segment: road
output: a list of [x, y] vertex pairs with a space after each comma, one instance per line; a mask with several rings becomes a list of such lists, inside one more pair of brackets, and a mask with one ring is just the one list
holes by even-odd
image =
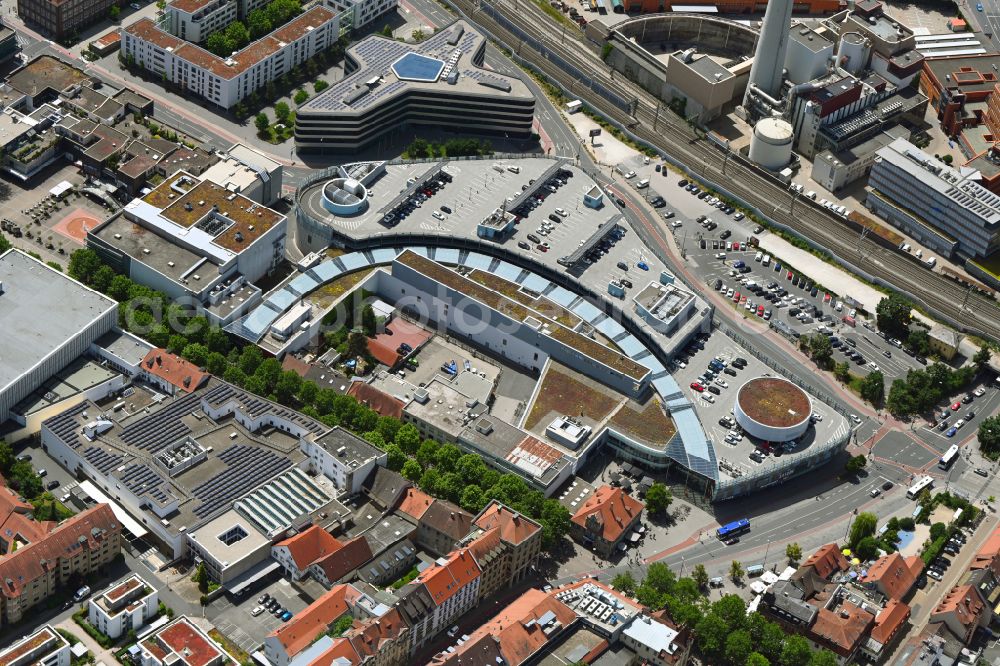
[[[532, 49], [530, 44], [505, 28], [470, 0], [448, 0], [451, 4], [474, 19], [496, 37], [511, 45], [518, 54], [574, 95], [579, 97], [609, 118], [631, 129], [636, 136], [685, 165], [688, 170], [706, 180], [724, 184], [733, 195], [799, 235], [828, 250], [853, 269], [907, 294], [940, 317], [953, 322], [964, 330], [996, 341], [1000, 340], [1000, 310], [994, 300], [970, 292], [957, 284], [903, 256], [845, 230], [841, 219], [809, 201], [796, 201], [785, 188], [757, 170], [721, 153], [683, 120], [660, 106], [659, 101], [637, 86], [610, 71], [590, 44], [576, 37], [575, 31], [567, 31], [564, 43], [556, 37], [560, 31], [542, 11], [530, 2], [520, 2], [517, 9], [503, 1], [492, 6], [514, 26], [543, 45], [551, 53], [546, 57]], [[597, 84], [627, 101], [632, 100], [633, 113], [627, 113], [590, 89]], [[553, 54], [584, 72], [589, 80], [578, 78], [555, 63]]]

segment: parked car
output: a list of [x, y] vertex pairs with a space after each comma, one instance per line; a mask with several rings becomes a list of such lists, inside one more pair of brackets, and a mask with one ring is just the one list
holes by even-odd
[[250, 612], [251, 616], [256, 617], [262, 614], [265, 610], [263, 606], [259, 605], [255, 606]]

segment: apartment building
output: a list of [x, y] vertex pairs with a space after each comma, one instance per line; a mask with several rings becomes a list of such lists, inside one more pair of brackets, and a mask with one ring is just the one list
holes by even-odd
[[473, 529], [463, 541], [473, 553], [482, 571], [482, 581], [480, 585], [480, 597], [485, 598], [521, 580], [537, 561], [541, 553], [542, 532], [540, 524], [493, 499], [473, 521]]
[[337, 13], [342, 14], [344, 27], [349, 27], [355, 30], [361, 28], [396, 8], [399, 0], [326, 0], [326, 5]]
[[421, 547], [438, 556], [448, 555], [457, 543], [468, 534], [472, 523], [472, 515], [448, 501], [433, 498], [417, 488], [408, 488], [405, 493], [398, 507], [399, 511], [413, 518], [417, 523], [415, 542]]
[[69, 583], [71, 577], [78, 575], [86, 577], [112, 561], [120, 552], [121, 526], [107, 504], [100, 504], [66, 520], [39, 540], [22, 547], [0, 559], [0, 626], [18, 622], [34, 607]]
[[188, 666], [236, 666], [238, 662], [229, 653], [186, 617], [181, 616], [139, 643], [141, 662], [141, 666], [175, 666], [181, 664]]
[[639, 521], [644, 504], [640, 501], [626, 494], [622, 489], [604, 486], [597, 489], [579, 508], [571, 518], [570, 532], [572, 537], [607, 560], [615, 554], [616, 550], [622, 548], [625, 540]]
[[300, 442], [301, 451], [308, 457], [311, 471], [325, 476], [333, 480], [337, 487], [350, 496], [360, 492], [364, 481], [377, 466], [385, 466], [388, 455], [370, 444], [365, 440], [337, 426], [323, 436], [312, 441], [304, 440]]
[[281, 541], [272, 547], [271, 552], [272, 558], [282, 565], [287, 576], [296, 581], [300, 580], [308, 575], [328, 587], [344, 578], [363, 564], [372, 559], [372, 552], [366, 540], [361, 536], [345, 541], [338, 539], [318, 525], [313, 525], [298, 534]]
[[199, 44], [205, 42], [210, 34], [224, 28], [237, 19], [238, 3], [234, 0], [175, 0], [166, 6], [164, 27], [172, 34], [183, 40]]
[[278, 29], [226, 58], [219, 57], [189, 41], [167, 32], [148, 19], [142, 19], [122, 29], [121, 56], [226, 110], [232, 107], [250, 94], [282, 76], [318, 53], [332, 46], [339, 37], [339, 16], [328, 9], [317, 5]]
[[16, 641], [6, 648], [0, 651], [0, 663], [4, 666], [70, 666], [71, 660], [71, 654], [69, 642], [59, 634], [50, 625], [45, 625], [39, 630]]
[[88, 620], [90, 624], [112, 639], [116, 639], [132, 630], [139, 630], [158, 613], [158, 591], [138, 575], [133, 575], [123, 581], [113, 585], [93, 596], [88, 603]]
[[112, 6], [123, 6], [119, 0], [17, 0], [17, 15], [29, 25], [40, 29], [56, 40], [61, 40], [79, 33], [83, 29], [107, 17]]
[[447, 558], [441, 558], [432, 566], [426, 569], [412, 582], [401, 588], [397, 608], [410, 628], [409, 650], [411, 655], [464, 614], [477, 605], [480, 597], [481, 570], [470, 551], [463, 549], [452, 552]]

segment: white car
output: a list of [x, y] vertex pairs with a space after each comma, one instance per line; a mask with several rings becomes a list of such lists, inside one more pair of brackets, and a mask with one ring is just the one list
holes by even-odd
[[965, 421], [964, 419], [960, 419], [954, 423], [953, 426], [956, 429], [960, 429], [965, 425]]
[[979, 387], [972, 393], [977, 397], [982, 397], [985, 393], [986, 392], [984, 388], [983, 387]]
[[729, 386], [727, 382], [725, 380], [721, 379], [715, 379], [715, 384], [723, 388], [728, 388]]
[[678, 220], [673, 222], [671, 226], [674, 228], [678, 228], [682, 226], [682, 221]]
[[255, 607], [250, 612], [251, 616], [256, 617], [263, 613], [265, 609], [264, 608], [263, 606], [259, 605]]
[[709, 403], [713, 403], [715, 402], [715, 398], [712, 394], [708, 393], [700, 393], [701, 399], [702, 399]]
[[843, 308], [843, 303], [839, 300], [836, 304], [835, 308], [837, 312], [842, 312]]
[[875, 363], [874, 362], [870, 362], [869, 361], [868, 366], [872, 371], [876, 372], [880, 371], [880, 370], [879, 366]]
[[437, 211], [432, 211], [432, 216], [439, 220], [445, 220], [444, 216], [441, 212]]
[[630, 170], [625, 174], [625, 178], [628, 179], [634, 178], [637, 174], [635, 172]]
[[855, 318], [857, 314], [857, 310], [855, 309], [851, 309], [849, 313], [849, 315], [851, 318]]
[[687, 365], [684, 361], [678, 360], [676, 362], [678, 366], [682, 369], [686, 368], [688, 366]]
[[857, 424], [861, 424], [862, 420], [859, 416], [855, 414], [851, 414], [850, 417], [853, 422]]
[[818, 413], [814, 413], [811, 415], [811, 419], [815, 422], [822, 422], [823, 420], [823, 416]]
[[734, 293], [734, 289], [731, 288], [727, 290], [726, 295], [728, 298], [732, 298], [735, 292]]
[[448, 636], [453, 638], [458, 634], [459, 628], [457, 625], [449, 629], [447, 633]]
[[562, 217], [566, 217], [568, 216], [568, 212], [561, 208], [555, 208], [554, 211], [556, 214]]

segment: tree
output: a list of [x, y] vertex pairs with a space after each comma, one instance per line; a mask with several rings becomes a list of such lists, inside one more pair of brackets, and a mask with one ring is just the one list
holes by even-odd
[[904, 297], [897, 293], [893, 293], [880, 300], [876, 307], [876, 321], [878, 329], [889, 335], [902, 339], [907, 338], [911, 321], [912, 304]]
[[699, 563], [694, 568], [691, 576], [701, 590], [707, 586], [709, 579], [708, 573], [704, 565]]
[[676, 576], [667, 565], [661, 562], [656, 562], [649, 565], [646, 576], [643, 582], [662, 594], [667, 594], [672, 593], [676, 582]]
[[347, 345], [347, 356], [351, 358], [365, 357], [368, 352], [368, 341], [364, 334], [353, 330], [348, 336]]
[[867, 460], [864, 455], [859, 455], [849, 458], [845, 465], [845, 473], [849, 475], [855, 475], [866, 466]]
[[201, 344], [193, 343], [183, 347], [181, 354], [185, 359], [197, 366], [202, 367], [206, 365], [209, 352], [208, 348]]
[[931, 525], [929, 534], [931, 541], [936, 541], [941, 538], [947, 534], [947, 527], [944, 523], [938, 522]]
[[418, 482], [423, 474], [423, 469], [417, 461], [413, 459], [408, 459], [401, 469], [401, 475], [412, 482]]
[[11, 245], [8, 239], [0, 232], [0, 254], [2, 254], [11, 248]]
[[[103, 263], [97, 254], [92, 250], [88, 248], [75, 250], [71, 255], [68, 267], [68, 275], [73, 278], [87, 285], [91, 285], [93, 277], [97, 270], [103, 266]], [[115, 300], [126, 300], [123, 298]]]
[[922, 356], [927, 356], [930, 352], [930, 340], [928, 332], [922, 328], [917, 328], [910, 331], [907, 337], [906, 342], [907, 346], [917, 355]]
[[991, 358], [991, 350], [985, 343], [975, 354], [972, 359], [974, 365], [977, 371], [982, 371], [988, 364]]
[[[109, 287], [116, 274], [109, 266], [103, 265], [94, 272], [90, 286], [96, 290], [105, 293]], [[0, 253], [3, 253], [2, 241], [0, 241]]]
[[571, 517], [568, 510], [555, 499], [547, 499], [543, 502], [538, 521], [543, 525], [543, 545], [550, 549], [563, 539], [570, 529]]
[[877, 516], [869, 512], [862, 512], [857, 515], [850, 527], [848, 544], [851, 549], [855, 549], [863, 538], [875, 535], [877, 524]]
[[307, 101], [310, 95], [303, 89], [296, 90], [293, 100], [296, 105], [300, 105]]
[[225, 34], [231, 46], [232, 50], [239, 50], [246, 46], [250, 40], [250, 35], [246, 25], [239, 21], [234, 21], [226, 27]]
[[980, 449], [982, 454], [995, 459], [1000, 451], [1000, 416], [994, 416], [983, 419], [978, 430], [978, 437]]
[[256, 115], [254, 122], [258, 132], [262, 134], [268, 130], [269, 124], [269, 120], [267, 116], [264, 112], [261, 112]]
[[842, 382], [847, 382], [850, 378], [850, 365], [847, 361], [834, 364], [833, 373], [836, 379]]
[[133, 286], [132, 281], [127, 277], [123, 275], [116, 275], [112, 280], [108, 288], [107, 295], [120, 302], [124, 302], [129, 300], [129, 295]]
[[436, 461], [439, 444], [434, 440], [423, 440], [415, 455], [416, 460], [424, 467], [431, 465]]
[[315, 93], [319, 93], [329, 87], [329, 83], [326, 81], [322, 79], [315, 81], [313, 85]]
[[407, 457], [397, 445], [393, 443], [386, 446], [385, 450], [387, 454], [387, 462], [386, 464], [389, 469], [397, 472], [401, 470], [407, 461]]
[[266, 13], [261, 9], [255, 9], [248, 14], [247, 21], [250, 37], [255, 40], [268, 34], [272, 31], [272, 24]]
[[[408, 455], [412, 455], [416, 453], [420, 445], [420, 436], [419, 432], [415, 426], [411, 424], [403, 424], [396, 433], [395, 442], [404, 453]], [[470, 478], [465, 477], [466, 481], [470, 481]]]
[[284, 102], [277, 102], [274, 106], [275, 117], [279, 123], [287, 124], [291, 113], [291, 110], [288, 104]]
[[313, 404], [317, 396], [319, 389], [315, 383], [311, 381], [304, 381], [300, 387], [298, 396], [301, 402], [306, 405], [310, 405]]
[[770, 661], [759, 652], [753, 652], [748, 655], [746, 662], [746, 666], [770, 666]]
[[212, 53], [222, 58], [227, 57], [232, 54], [233, 49], [232, 44], [227, 38], [225, 34], [221, 31], [217, 31], [210, 34], [206, 41], [206, 48]]
[[801, 636], [793, 634], [786, 636], [782, 648], [779, 663], [782, 666], [808, 666], [812, 651], [807, 640]]
[[193, 582], [197, 583], [199, 590], [202, 594], [207, 594], [209, 585], [209, 576], [204, 562], [199, 562], [196, 569], [193, 579]]
[[808, 666], [838, 666], [839, 662], [835, 654], [827, 650], [820, 650], [813, 652], [808, 663]]
[[362, 308], [361, 315], [361, 327], [367, 336], [371, 337], [375, 336], [377, 323], [373, 307], [369, 304], [367, 304]]
[[811, 337], [809, 341], [809, 347], [812, 357], [819, 367], [826, 367], [832, 358], [833, 349], [830, 340], [826, 335], [816, 334]]
[[108, 15], [109, 19], [113, 21], [117, 21], [120, 16], [121, 12], [121, 8], [116, 4], [110, 7], [108, 11]]
[[393, 34], [393, 30], [389, 24], [385, 24], [381, 31], [381, 35], [388, 38], [392, 38]]
[[667, 511], [672, 501], [672, 495], [665, 485], [658, 482], [654, 482], [647, 491], [645, 497], [646, 508], [649, 513], [655, 515], [662, 515]]
[[415, 159], [429, 157], [430, 155], [430, 143], [425, 139], [418, 137], [407, 146], [405, 151], [409, 157]]
[[448, 472], [455, 471], [459, 460], [463, 455], [460, 449], [456, 445], [448, 443], [441, 446], [437, 451], [435, 457], [435, 466], [439, 468], [442, 472]]
[[734, 666], [745, 666], [747, 660], [750, 654], [753, 650], [753, 643], [749, 632], [744, 630], [738, 630], [729, 634], [727, 638], [724, 651], [725, 659], [728, 663]]
[[613, 578], [611, 583], [614, 588], [630, 597], [634, 595], [637, 584], [637, 582], [630, 572], [626, 571], [617, 575]]
[[248, 345], [240, 352], [239, 363], [240, 368], [246, 376], [253, 375], [263, 361], [263, 355], [259, 347], [255, 345]]
[[474, 484], [465, 486], [461, 496], [460, 504], [464, 510], [474, 513], [477, 513], [483, 509], [487, 503], [487, 499], [479, 486]]
[[801, 560], [802, 554], [802, 547], [796, 542], [786, 544], [785, 554], [790, 564]]
[[[288, 405], [293, 402], [301, 387], [303, 382], [302, 377], [293, 371], [283, 371], [274, 386], [274, 391], [278, 402], [284, 405]], [[384, 444], [379, 448], [384, 448]]]
[[741, 563], [735, 560], [731, 562], [729, 571], [729, 575], [733, 582], [738, 584], [742, 579], [744, 575], [744, 570]]
[[4, 439], [0, 439], [0, 474], [5, 476], [9, 475], [11, 469], [15, 461], [15, 455], [12, 446]]
[[879, 546], [877, 541], [871, 536], [867, 536], [859, 541], [854, 550], [856, 556], [863, 561], [872, 560], [878, 556]]
[[860, 387], [860, 393], [861, 397], [873, 405], [878, 406], [884, 401], [884, 374], [880, 371], [873, 371], [862, 379]]
[[420, 488], [429, 494], [436, 495], [438, 487], [440, 483], [441, 475], [437, 469], [433, 468], [429, 468], [424, 471], [420, 478], [418, 484]]
[[699, 649], [706, 659], [705, 663], [717, 663], [716, 659], [723, 651], [729, 631], [724, 621], [717, 614], [709, 613], [702, 618], [696, 625], [695, 630]]

